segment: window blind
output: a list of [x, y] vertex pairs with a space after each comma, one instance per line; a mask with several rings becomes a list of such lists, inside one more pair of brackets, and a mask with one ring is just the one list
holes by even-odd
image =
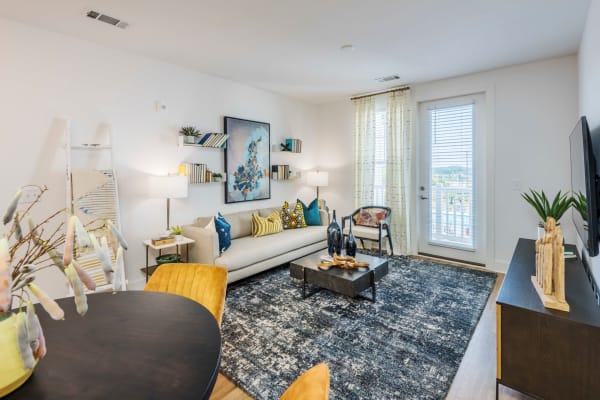
[[432, 243], [454, 247], [470, 249], [475, 249], [475, 211], [473, 150], [474, 124], [474, 103], [436, 108], [428, 110], [429, 114], [431, 151], [430, 170], [429, 222], [430, 232], [429, 239]]

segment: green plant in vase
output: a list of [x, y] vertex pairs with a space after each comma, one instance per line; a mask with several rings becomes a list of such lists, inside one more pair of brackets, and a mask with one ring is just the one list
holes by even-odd
[[190, 143], [191, 144], [195, 143], [196, 137], [200, 134], [199, 130], [192, 126], [185, 126], [180, 129], [179, 133], [183, 135], [186, 143]]
[[172, 226], [170, 230], [171, 235], [174, 235], [177, 239], [177, 237], [181, 237], [183, 231], [181, 226], [179, 225], [174, 225], [176, 226]]
[[557, 223], [564, 214], [571, 206], [573, 203], [573, 198], [567, 193], [558, 192], [551, 202], [543, 190], [541, 192], [531, 189], [530, 188], [530, 193], [522, 193], [521, 196], [535, 209], [541, 220], [539, 224], [541, 227], [545, 223], [548, 217], [551, 217], [555, 219]]

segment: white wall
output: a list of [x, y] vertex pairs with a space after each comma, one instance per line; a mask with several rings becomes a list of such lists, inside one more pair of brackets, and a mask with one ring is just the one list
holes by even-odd
[[[223, 151], [177, 147], [177, 130], [184, 124], [196, 125], [201, 131], [222, 131], [224, 115], [267, 122], [271, 123], [271, 143], [279, 143], [285, 136], [303, 139], [303, 154], [276, 153], [272, 155], [272, 163], [287, 163], [307, 170], [317, 167], [317, 135], [318, 121], [316, 107], [244, 85], [206, 75], [192, 70], [107, 48], [88, 42], [0, 19], [0, 135], [3, 151], [0, 161], [4, 188], [0, 196], [0, 204], [6, 204], [19, 186], [30, 183], [47, 184], [52, 191], [43, 206], [49, 211], [65, 206], [65, 156], [61, 116], [71, 116], [74, 142], [89, 140], [102, 124], [109, 124], [113, 133], [115, 165], [119, 178], [123, 231], [131, 247], [126, 254], [127, 274], [129, 281], [139, 288], [142, 275], [139, 268], [145, 265], [143, 240], [164, 231], [166, 221], [165, 200], [146, 198], [146, 175], [176, 172], [180, 161], [205, 162], [215, 170], [223, 170]], [[225, 205], [223, 184], [197, 185], [190, 187], [190, 197], [171, 201], [171, 224], [185, 224], [202, 215], [279, 205], [285, 200], [295, 200], [297, 194], [307, 201], [314, 197], [314, 188], [306, 187], [301, 181], [291, 182], [272, 182], [271, 200]], [[57, 272], [51, 271], [41, 278], [53, 287], [48, 291], [55, 297], [64, 294], [64, 286]], [[156, 112], [154, 104], [157, 99], [168, 105], [166, 111]]]
[[[559, 190], [570, 190], [570, 175], [568, 137], [578, 117], [577, 59], [574, 55], [437, 81], [411, 85], [415, 111], [418, 102], [481, 92], [486, 94], [488, 129], [488, 156], [492, 158], [487, 178], [490, 185], [490, 205], [487, 220], [491, 240], [487, 265], [498, 270], [505, 270], [519, 237], [535, 238], [537, 217], [533, 209], [522, 200], [518, 190], [513, 190], [513, 184], [519, 185], [523, 192], [531, 187], [554, 193]], [[325, 150], [330, 164], [346, 174], [327, 188], [327, 198], [332, 200], [331, 205], [347, 212], [352, 210], [353, 150], [352, 140], [353, 106], [349, 100], [321, 106], [319, 111], [321, 125], [328, 136], [327, 143], [336, 147]], [[564, 218], [562, 222], [565, 229], [566, 240], [572, 243], [575, 239], [573, 228], [568, 218]]]
[[[590, 7], [579, 52], [579, 107], [580, 114], [586, 116], [594, 139], [598, 139], [600, 135], [600, 54], [598, 50], [600, 46], [600, 0], [591, 0]], [[598, 286], [600, 286], [600, 255], [592, 259], [591, 267], [593, 275]], [[600, 173], [600, 149], [596, 148], [597, 173]]]

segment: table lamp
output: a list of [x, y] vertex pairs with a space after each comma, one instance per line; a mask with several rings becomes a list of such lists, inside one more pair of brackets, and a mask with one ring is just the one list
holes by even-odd
[[316, 171], [311, 171], [307, 173], [307, 184], [311, 186], [316, 186], [316, 192], [317, 200], [319, 204], [319, 208], [323, 208], [319, 199], [319, 187], [328, 187], [328, 172], [322, 171]]
[[188, 196], [188, 177], [180, 175], [170, 175], [166, 176], [150, 176], [149, 187], [149, 193], [150, 197], [159, 198], [166, 198], [167, 203], [167, 230], [170, 230], [170, 199], [175, 198], [184, 198]]

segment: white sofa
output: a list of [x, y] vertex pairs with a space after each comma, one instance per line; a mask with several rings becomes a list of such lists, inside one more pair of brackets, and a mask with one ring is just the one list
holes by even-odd
[[258, 237], [253, 237], [251, 232], [252, 226], [252, 213], [257, 213], [261, 216], [266, 217], [276, 210], [280, 212], [280, 208], [264, 208], [222, 215], [231, 225], [231, 246], [223, 253], [219, 255], [218, 236], [214, 227], [206, 227], [213, 217], [201, 217], [196, 219], [193, 225], [183, 225], [183, 235], [196, 241], [189, 249], [189, 262], [219, 265], [225, 266], [228, 271], [228, 282], [233, 282], [274, 267], [291, 261], [327, 247], [326, 232], [328, 221], [328, 213], [320, 210], [321, 226], [309, 226], [298, 229], [289, 229], [279, 233]]

